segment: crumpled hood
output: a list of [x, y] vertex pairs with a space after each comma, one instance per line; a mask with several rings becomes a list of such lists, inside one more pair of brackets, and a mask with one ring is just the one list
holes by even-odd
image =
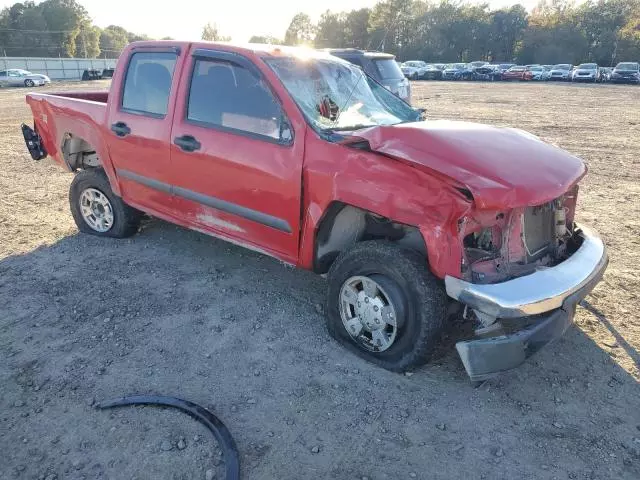
[[353, 135], [367, 140], [372, 150], [400, 160], [413, 166], [437, 172], [452, 179], [469, 190], [479, 208], [499, 209], [542, 204], [558, 197], [568, 191], [587, 172], [583, 161], [567, 152], [544, 142], [533, 135], [519, 129], [495, 127], [467, 122], [435, 120], [389, 126], [378, 126], [358, 131]]

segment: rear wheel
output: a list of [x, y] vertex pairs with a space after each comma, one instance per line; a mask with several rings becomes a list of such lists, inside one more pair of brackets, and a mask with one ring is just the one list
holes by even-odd
[[426, 363], [439, 339], [445, 318], [446, 304], [446, 295], [440, 282], [428, 271], [426, 259], [417, 253], [388, 242], [371, 241], [359, 243], [339, 256], [330, 269], [327, 302], [327, 325], [330, 334], [346, 347], [360, 356], [389, 370], [401, 372]]
[[137, 232], [142, 214], [137, 210], [129, 206], [119, 197], [113, 193], [108, 178], [102, 169], [95, 168], [79, 172], [75, 177], [70, 188], [69, 198], [71, 211], [76, 225], [81, 232], [100, 236], [123, 238], [133, 235]]
[[35, 82], [34, 81], [30, 79], [26, 79], [24, 83], [26, 87], [31, 87], [35, 86]]

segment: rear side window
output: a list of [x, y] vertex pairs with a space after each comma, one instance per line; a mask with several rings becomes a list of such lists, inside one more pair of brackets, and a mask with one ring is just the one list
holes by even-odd
[[188, 103], [187, 120], [205, 126], [211, 126], [277, 141], [289, 141], [282, 129], [282, 112], [279, 104], [263, 80], [255, 74], [242, 66], [222, 61], [196, 59], [193, 72]]
[[394, 59], [388, 58], [390, 59], [384, 59], [372, 60], [376, 67], [380, 76], [383, 80], [392, 79], [400, 79], [405, 77]]
[[135, 52], [131, 57], [126, 75], [122, 99], [122, 109], [126, 111], [160, 117], [166, 116], [172, 80], [177, 57], [176, 53], [166, 52]]

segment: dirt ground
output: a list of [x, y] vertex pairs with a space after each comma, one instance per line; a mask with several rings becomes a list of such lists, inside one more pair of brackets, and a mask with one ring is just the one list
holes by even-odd
[[[0, 479], [191, 479], [222, 478], [221, 460], [206, 430], [184, 414], [144, 407], [101, 412], [91, 407], [94, 401], [135, 393], [158, 393], [180, 396], [212, 408], [230, 428], [240, 449], [244, 479], [405, 479], [639, 479], [640, 469], [640, 88], [610, 85], [423, 83], [413, 85], [414, 100], [434, 118], [461, 119], [523, 128], [586, 159], [591, 174], [582, 182], [578, 218], [596, 227], [610, 249], [611, 263], [603, 281], [578, 309], [576, 326], [522, 367], [475, 388], [466, 377], [449, 335], [434, 362], [406, 376], [389, 373], [356, 358], [331, 340], [325, 330], [322, 311], [325, 281], [307, 272], [284, 267], [275, 260], [157, 220], [147, 221], [139, 234], [123, 242], [78, 234], [69, 212], [67, 196], [71, 177], [46, 161], [36, 164], [29, 159], [18, 128], [21, 121], [31, 121], [22, 89], [0, 89]], [[106, 84], [76, 84], [67, 88], [104, 88]]]

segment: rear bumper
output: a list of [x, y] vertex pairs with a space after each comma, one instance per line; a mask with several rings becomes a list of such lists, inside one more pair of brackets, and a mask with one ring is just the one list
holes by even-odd
[[482, 313], [498, 319], [496, 323], [500, 324], [503, 319], [519, 319], [508, 323], [528, 325], [512, 333], [494, 337], [457, 342], [456, 347], [469, 376], [474, 380], [481, 380], [516, 367], [548, 343], [560, 337], [572, 322], [576, 304], [590, 292], [601, 279], [608, 264], [608, 257], [605, 246], [596, 233], [582, 226], [578, 234], [582, 236], [582, 244], [574, 254], [563, 262], [553, 267], [541, 269], [532, 274], [497, 284], [481, 285], [446, 276], [445, 283], [449, 296]]

